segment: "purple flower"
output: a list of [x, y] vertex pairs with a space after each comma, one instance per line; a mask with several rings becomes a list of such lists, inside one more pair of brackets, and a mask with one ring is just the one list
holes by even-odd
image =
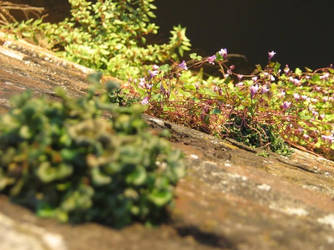
[[245, 85], [244, 84], [243, 82], [240, 82], [236, 84], [237, 87], [241, 87]]
[[270, 75], [270, 79], [272, 82], [275, 81], [275, 77], [272, 75]]
[[220, 87], [216, 86], [214, 87], [214, 91], [218, 93], [220, 95], [222, 95], [222, 89]]
[[306, 139], [309, 139], [309, 135], [305, 134], [302, 136]]
[[140, 87], [145, 88], [146, 88], [146, 83], [145, 78], [140, 78], [139, 85]]
[[276, 52], [275, 51], [271, 51], [269, 52], [268, 53], [268, 57], [269, 61], [275, 56]]
[[328, 136], [322, 135], [321, 138], [326, 141], [330, 143], [333, 143], [334, 141], [334, 136]]
[[251, 97], [252, 99], [257, 92], [258, 92], [259, 88], [259, 86], [257, 85], [252, 85], [250, 88]]
[[313, 103], [317, 103], [319, 100], [315, 98], [311, 98], [311, 102]]
[[312, 113], [315, 118], [318, 117], [319, 113], [317, 111], [313, 110], [312, 109]]
[[295, 100], [299, 100], [301, 98], [299, 94], [298, 93], [294, 93], [293, 95], [295, 99]]
[[237, 74], [237, 77], [240, 82], [242, 80], [244, 76], [240, 74]]
[[296, 130], [300, 133], [303, 133], [304, 131], [304, 129], [300, 127]]
[[185, 61], [184, 60], [177, 66], [181, 69], [184, 70], [188, 70], [188, 68]]
[[259, 79], [257, 78], [259, 77], [255, 76], [251, 78], [253, 79], [252, 80], [255, 82]]
[[282, 106], [282, 108], [286, 110], [287, 109], [291, 106], [291, 102], [285, 101]]
[[199, 83], [195, 83], [194, 85], [195, 85], [196, 90], [199, 90], [200, 86], [199, 87]]
[[329, 77], [329, 73], [327, 72], [321, 76], [320, 75], [320, 79], [325, 80], [327, 80]]
[[148, 90], [152, 88], [153, 86], [153, 84], [151, 84], [147, 83], [145, 78], [140, 78], [139, 83], [139, 85], [140, 87]]
[[284, 69], [284, 71], [287, 75], [290, 71], [290, 70], [288, 65], [287, 63]]
[[149, 103], [149, 97], [148, 96], [144, 98], [141, 102], [141, 104], [145, 105]]
[[216, 60], [216, 56], [214, 55], [209, 57], [208, 56], [207, 60], [210, 64], [214, 64], [215, 60]]
[[264, 94], [269, 92], [270, 90], [267, 85], [264, 85], [262, 88], [262, 93]]
[[152, 66], [153, 70], [159, 70], [159, 66], [158, 65], [154, 65]]
[[226, 48], [224, 49], [222, 49], [218, 52], [220, 56], [222, 56], [225, 60], [227, 57], [228, 53]]
[[159, 71], [155, 70], [151, 71], [150, 69], [148, 72], [151, 78], [152, 78], [158, 75], [159, 73]]
[[152, 78], [158, 75], [159, 73], [159, 66], [155, 65], [153, 65], [152, 68], [154, 70], [149, 70], [148, 72], [150, 76], [150, 78]]
[[280, 99], [281, 98], [285, 97], [286, 94], [284, 90], [282, 90], [279, 94]]
[[292, 77], [289, 77], [289, 80], [293, 83], [295, 84], [293, 85], [300, 86], [300, 80]]

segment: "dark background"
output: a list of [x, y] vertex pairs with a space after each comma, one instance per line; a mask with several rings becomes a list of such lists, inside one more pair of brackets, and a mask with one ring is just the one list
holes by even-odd
[[[160, 27], [160, 34], [156, 40], [160, 42], [168, 42], [169, 32], [173, 26], [180, 24], [187, 27], [187, 35], [191, 40], [194, 50], [205, 56], [209, 56], [222, 48], [227, 48], [229, 52], [243, 54], [248, 57], [248, 68], [258, 64], [267, 64], [267, 52], [273, 50], [277, 52], [275, 59], [284, 65], [288, 64], [292, 67], [309, 67], [313, 69], [326, 66], [334, 62], [334, 0], [155, 0], [154, 4], [159, 8], [155, 12], [158, 17], [154, 20]], [[69, 15], [69, 5], [67, 0], [9, 0], [13, 2], [30, 4], [36, 6], [44, 6], [49, 14], [46, 21], [57, 22]]]
[[288, 64], [292, 67], [306, 67], [316, 68], [326, 66], [334, 62], [334, 0], [156, 0], [155, 3], [158, 8], [155, 12], [157, 16], [156, 22], [159, 26], [163, 37], [167, 38], [172, 27], [179, 24], [187, 28], [187, 35], [191, 40], [193, 47], [207, 57], [221, 48], [227, 48], [229, 52], [243, 54], [247, 56], [250, 64], [265, 64], [267, 60], [267, 51], [272, 50], [277, 52], [276, 60], [283, 64]]

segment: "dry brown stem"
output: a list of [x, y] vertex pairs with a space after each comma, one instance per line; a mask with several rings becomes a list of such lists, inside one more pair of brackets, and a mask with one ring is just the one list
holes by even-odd
[[6, 1], [2, 1], [0, 0], [0, 25], [4, 25], [8, 24], [12, 22], [17, 22], [17, 20], [13, 15], [12, 11], [21, 11], [24, 15], [26, 20], [32, 17], [39, 18], [43, 17], [42, 14], [44, 10], [44, 8], [40, 7], [34, 7], [27, 4], [19, 4], [13, 3]]

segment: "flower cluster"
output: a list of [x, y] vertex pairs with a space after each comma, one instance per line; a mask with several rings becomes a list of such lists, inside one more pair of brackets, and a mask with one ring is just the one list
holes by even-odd
[[[312, 150], [317, 147], [323, 149], [330, 148], [334, 150], [333, 135], [328, 130], [334, 130], [334, 117], [331, 113], [334, 106], [334, 70], [327, 68], [312, 72], [303, 72], [299, 69], [293, 70], [287, 65], [281, 70], [280, 65], [272, 61], [277, 52], [269, 50], [268, 55], [269, 62], [267, 66], [258, 70], [255, 74], [247, 75], [235, 73], [235, 66], [227, 64], [228, 60], [227, 49], [222, 49], [216, 53], [197, 62], [191, 61], [181, 61], [167, 71], [155, 65], [147, 71], [147, 76], [139, 80], [139, 87], [146, 91], [142, 99], [141, 104], [149, 104], [149, 112], [160, 116], [162, 104], [169, 119], [175, 119], [180, 122], [190, 121], [186, 124], [197, 127], [195, 120], [198, 119], [201, 127], [213, 133], [221, 133], [221, 128], [225, 126], [224, 121], [228, 123], [229, 118], [225, 115], [240, 111], [242, 115], [250, 116], [252, 120], [273, 126], [287, 142], [298, 143]], [[204, 63], [219, 66], [222, 78], [209, 77], [206, 81], [191, 70], [195, 67]], [[182, 106], [173, 106], [182, 102], [189, 110], [187, 114], [192, 113], [196, 117], [190, 117], [173, 114], [173, 112], [184, 112]], [[195, 115], [197, 111], [189, 111], [198, 109], [198, 116]], [[159, 113], [153, 112], [156, 107]], [[245, 116], [244, 120], [250, 119]]]

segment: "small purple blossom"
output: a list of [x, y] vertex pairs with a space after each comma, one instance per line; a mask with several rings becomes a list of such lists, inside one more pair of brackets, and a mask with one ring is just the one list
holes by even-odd
[[166, 90], [163, 86], [163, 84], [160, 85], [160, 90], [163, 95], [167, 95], [167, 91]]
[[159, 66], [158, 65], [154, 65], [152, 66], [153, 70], [159, 70]]
[[196, 90], [199, 90], [199, 86], [200, 88], [199, 83], [195, 83], [194, 85], [195, 85]]
[[222, 89], [219, 87], [218, 86], [214, 86], [214, 88], [213, 88], [215, 92], [216, 92], [220, 95], [222, 95]]
[[308, 96], [304, 95], [303, 95], [300, 97], [304, 100], [308, 100], [310, 98]]
[[321, 80], [327, 80], [329, 77], [330, 76], [328, 72], [327, 72], [321, 76], [320, 77]]
[[318, 112], [313, 110], [312, 113], [315, 118], [319, 116], [319, 113]]
[[284, 70], [284, 71], [287, 75], [290, 71], [290, 68], [289, 68], [288, 64], [286, 64]]
[[139, 86], [143, 88], [145, 88], [146, 84], [145, 78], [140, 78], [139, 82]]
[[289, 108], [290, 108], [291, 104], [291, 102], [285, 101], [284, 102], [282, 106], [283, 109], [285, 110]]
[[255, 76], [251, 78], [255, 83], [258, 79], [258, 78], [259, 77]]
[[302, 136], [306, 139], [309, 139], [309, 135], [305, 134]]
[[284, 90], [282, 90], [279, 94], [280, 99], [281, 98], [285, 97], [286, 94]]
[[152, 78], [158, 75], [159, 73], [159, 71], [155, 70], [151, 71], [150, 69], [148, 72], [151, 78]]
[[293, 96], [295, 99], [295, 100], [299, 100], [301, 98], [299, 94], [298, 93], [294, 93]]
[[258, 92], [259, 88], [260, 87], [256, 84], [257, 85], [252, 85], [250, 88], [251, 97], [252, 99], [257, 92]]
[[271, 51], [269, 53], [268, 51], [268, 56], [269, 62], [276, 54], [276, 52], [275, 51]]
[[270, 90], [267, 85], [264, 85], [262, 88], [262, 93], [264, 94], [269, 92]]
[[141, 102], [141, 104], [145, 105], [149, 103], [149, 97], [148, 96], [144, 98]]
[[310, 99], [312, 103], [317, 103], [319, 100], [315, 98], [312, 98]]
[[224, 49], [222, 49], [218, 52], [220, 56], [222, 56], [225, 60], [227, 57], [228, 53], [226, 48]]
[[152, 78], [158, 75], [159, 73], [159, 66], [155, 65], [153, 65], [152, 68], [154, 70], [149, 70], [148, 72], [150, 76], [150, 78]]
[[334, 136], [330, 136], [322, 135], [321, 138], [326, 141], [330, 143], [333, 143], [334, 141]]
[[153, 86], [153, 84], [151, 84], [147, 83], [145, 78], [140, 78], [139, 83], [139, 85], [140, 87], [148, 90], [152, 88]]
[[181, 69], [184, 70], [188, 70], [188, 68], [185, 61], [184, 60], [177, 66]]
[[237, 77], [240, 82], [242, 80], [244, 76], [240, 74], [237, 74]]
[[275, 77], [272, 75], [270, 75], [270, 79], [273, 83], [275, 81]]
[[304, 131], [304, 129], [300, 127], [296, 130], [300, 133], [303, 133]]
[[296, 78], [290, 77], [289, 78], [289, 79], [294, 85], [299, 86], [300, 86], [300, 80]]
[[236, 84], [237, 87], [241, 87], [245, 85], [244, 84], [243, 82], [240, 82]]
[[214, 63], [216, 59], [216, 55], [213, 55], [207, 58], [208, 63], [213, 64], [214, 64]]

